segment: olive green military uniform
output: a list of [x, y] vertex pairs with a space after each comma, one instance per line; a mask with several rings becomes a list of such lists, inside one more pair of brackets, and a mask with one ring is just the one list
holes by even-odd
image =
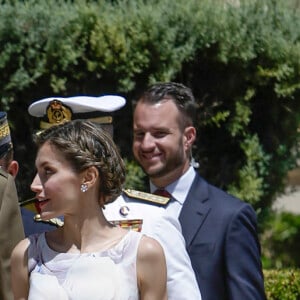
[[17, 192], [15, 184], [14, 179], [11, 175], [9, 175], [0, 169], [0, 300], [9, 300], [13, 299], [11, 288], [10, 279], [10, 258], [12, 250], [19, 241], [24, 238], [24, 233], [18, 200]]

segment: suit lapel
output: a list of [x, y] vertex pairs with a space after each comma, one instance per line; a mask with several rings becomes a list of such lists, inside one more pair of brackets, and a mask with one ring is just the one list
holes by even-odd
[[208, 187], [206, 182], [197, 174], [192, 185], [182, 208], [179, 218], [181, 224], [182, 230], [183, 235], [185, 239], [187, 248], [189, 247], [195, 235], [199, 229], [205, 219], [211, 208], [208, 202]]

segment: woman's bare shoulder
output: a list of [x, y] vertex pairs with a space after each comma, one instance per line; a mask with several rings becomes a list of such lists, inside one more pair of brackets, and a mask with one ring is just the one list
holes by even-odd
[[158, 241], [152, 238], [147, 236], [143, 236], [140, 242], [138, 250], [138, 258], [142, 260], [146, 259], [147, 260], [153, 260], [157, 261], [158, 258], [164, 257], [164, 252], [162, 247]]

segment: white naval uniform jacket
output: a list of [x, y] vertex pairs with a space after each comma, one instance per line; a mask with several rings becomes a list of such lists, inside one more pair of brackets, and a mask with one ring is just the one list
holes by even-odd
[[163, 247], [166, 259], [167, 269], [167, 283], [168, 299], [173, 300], [202, 300], [198, 286], [191, 264], [190, 259], [186, 251], [184, 238], [181, 233], [181, 227], [178, 220], [165, 213], [165, 208], [167, 204], [158, 205], [140, 198], [131, 197], [124, 193], [113, 202], [107, 205], [103, 211], [106, 218], [110, 221], [115, 221], [142, 220], [142, 225], [141, 232], [157, 240]]

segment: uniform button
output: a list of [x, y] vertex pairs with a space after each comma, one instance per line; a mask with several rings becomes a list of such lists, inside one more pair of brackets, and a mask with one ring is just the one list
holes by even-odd
[[126, 206], [122, 206], [119, 211], [121, 215], [125, 217], [126, 216], [129, 214], [130, 209]]

